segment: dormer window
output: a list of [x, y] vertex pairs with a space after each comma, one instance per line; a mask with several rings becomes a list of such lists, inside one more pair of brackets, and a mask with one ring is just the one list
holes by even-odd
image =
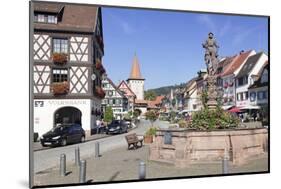
[[36, 22], [45, 23], [49, 23], [56, 24], [57, 22], [57, 16], [55, 15], [51, 15], [39, 13], [37, 15], [36, 13], [34, 19]]
[[45, 22], [45, 16], [42, 14], [38, 14], [37, 17], [37, 21], [40, 22]]
[[57, 17], [53, 15], [48, 15], [48, 19], [47, 22], [50, 23], [57, 23]]

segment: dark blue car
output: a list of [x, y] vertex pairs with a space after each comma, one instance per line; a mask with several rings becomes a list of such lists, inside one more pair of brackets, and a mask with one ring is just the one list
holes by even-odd
[[80, 124], [62, 124], [60, 125], [55, 127], [51, 130], [44, 134], [40, 139], [41, 145], [45, 147], [46, 146], [51, 146], [60, 145], [64, 146], [68, 144], [73, 143], [84, 142], [85, 140], [85, 132], [83, 128], [82, 128]]

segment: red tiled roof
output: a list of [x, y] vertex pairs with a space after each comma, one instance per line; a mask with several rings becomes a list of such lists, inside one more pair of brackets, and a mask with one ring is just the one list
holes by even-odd
[[147, 104], [149, 103], [145, 100], [136, 99], [135, 102], [137, 104]]
[[219, 62], [218, 70], [217, 73], [218, 71], [217, 75], [220, 76], [222, 75], [224, 71], [228, 69], [228, 68], [231, 64], [238, 56], [239, 55], [235, 55], [231, 57], [227, 57], [223, 60]]
[[135, 93], [134, 93], [124, 80], [122, 80], [118, 86], [117, 88], [121, 90], [123, 89], [120, 89], [120, 88], [123, 82], [124, 84], [129, 91], [130, 91], [132, 95], [128, 95], [126, 92], [126, 95], [131, 96], [132, 96], [136, 97]]
[[245, 61], [249, 56], [251, 54], [252, 50], [250, 50], [245, 52], [244, 52], [238, 55], [227, 67], [221, 75], [221, 76], [225, 76], [228, 75], [233, 74], [235, 70], [239, 68]]
[[157, 105], [161, 104], [163, 99], [166, 97], [164, 96], [157, 96], [155, 100], [151, 101], [147, 101], [148, 107], [151, 108], [157, 108]]

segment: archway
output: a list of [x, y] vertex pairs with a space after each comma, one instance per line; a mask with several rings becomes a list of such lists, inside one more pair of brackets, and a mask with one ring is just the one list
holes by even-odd
[[82, 125], [81, 121], [82, 117], [82, 113], [78, 108], [72, 107], [63, 107], [58, 109], [57, 109], [54, 114], [54, 125], [55, 127], [58, 123], [62, 124], [66, 124], [75, 123]]

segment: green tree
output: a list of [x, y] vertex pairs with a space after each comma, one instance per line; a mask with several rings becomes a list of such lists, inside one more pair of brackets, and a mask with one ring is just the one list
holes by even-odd
[[108, 106], [110, 107], [106, 107], [104, 118], [104, 121], [109, 122], [111, 122], [113, 119], [114, 118], [113, 113], [112, 107]]
[[201, 99], [203, 107], [206, 108], [207, 108], [208, 97], [208, 93], [207, 90], [203, 90], [201, 95]]
[[156, 99], [157, 93], [156, 95], [155, 91], [145, 91], [144, 97], [145, 95], [145, 100], [149, 100], [152, 101]]
[[129, 111], [128, 114], [130, 117], [136, 118], [140, 115], [140, 111], [137, 109], [136, 111], [135, 109], [133, 113], [133, 111]]
[[155, 111], [151, 110], [147, 111], [145, 114], [146, 120], [148, 120], [152, 123], [151, 124], [153, 128], [153, 124], [157, 119], [157, 113]]

